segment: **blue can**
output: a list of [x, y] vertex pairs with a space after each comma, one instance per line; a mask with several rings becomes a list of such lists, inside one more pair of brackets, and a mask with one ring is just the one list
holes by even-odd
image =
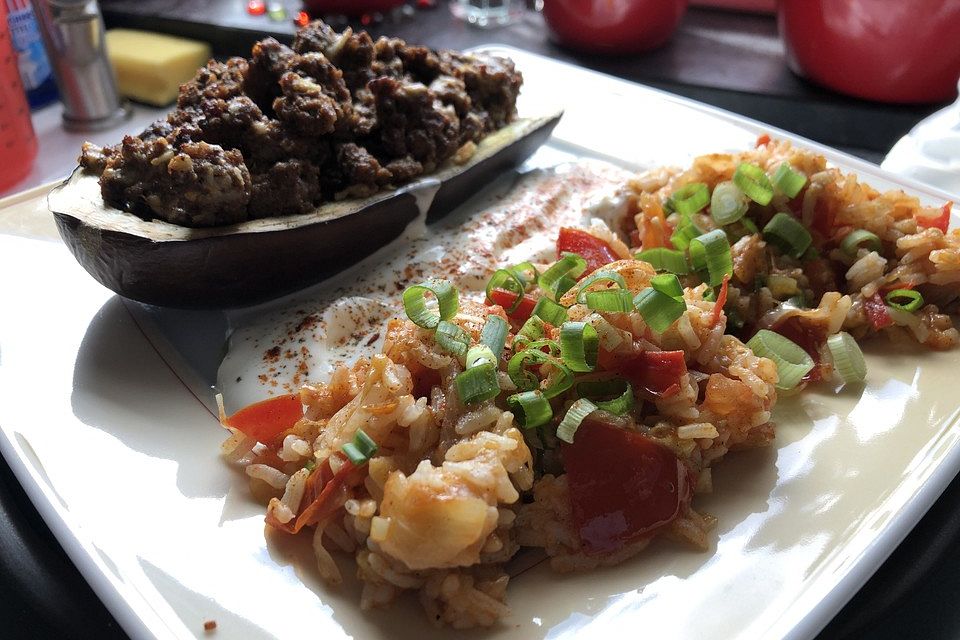
[[45, 51], [37, 23], [29, 0], [0, 0], [6, 3], [8, 11], [8, 23], [13, 45], [18, 57], [18, 67], [30, 106], [36, 108], [46, 105], [55, 99], [58, 95], [50, 64]]

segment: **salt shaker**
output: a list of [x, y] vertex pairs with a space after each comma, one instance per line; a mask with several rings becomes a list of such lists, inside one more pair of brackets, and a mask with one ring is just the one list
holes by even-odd
[[103, 22], [96, 0], [32, 0], [35, 12], [64, 106], [63, 117], [65, 129], [79, 131], [88, 131], [110, 128], [129, 115], [129, 108], [119, 95], [112, 68], [106, 53]]

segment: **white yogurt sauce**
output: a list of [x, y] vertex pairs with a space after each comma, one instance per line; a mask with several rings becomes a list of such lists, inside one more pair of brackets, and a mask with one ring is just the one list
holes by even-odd
[[[589, 227], [592, 218], [600, 218], [615, 228], [626, 211], [625, 199], [615, 192], [630, 174], [609, 164], [592, 160], [524, 174], [515, 185], [504, 184], [487, 198], [471, 201], [447, 219], [427, 227], [421, 218], [413, 223], [399, 239], [352, 267], [317, 286], [276, 303], [232, 316], [230, 346], [218, 372], [218, 386], [226, 399], [228, 412], [271, 394], [293, 391], [306, 382], [325, 379], [337, 365], [353, 363], [358, 356], [373, 354], [382, 348], [382, 329], [389, 318], [403, 316], [402, 290], [431, 276], [449, 279], [464, 297], [482, 301], [484, 287], [491, 274], [502, 265], [526, 261], [553, 262], [559, 226]], [[421, 195], [421, 211], [425, 211], [433, 191]]]

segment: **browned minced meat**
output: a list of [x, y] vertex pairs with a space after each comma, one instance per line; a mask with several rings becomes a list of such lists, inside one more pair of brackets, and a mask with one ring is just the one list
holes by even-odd
[[118, 145], [102, 148], [85, 143], [80, 161], [87, 170], [98, 173], [105, 202], [144, 217], [194, 227], [230, 224], [254, 218], [304, 213], [334, 198], [366, 195], [414, 179], [452, 157], [463, 144], [476, 141], [513, 120], [522, 79], [510, 59], [432, 50], [396, 39], [372, 39], [366, 32], [336, 31], [318, 20], [299, 30], [291, 48], [269, 37], [254, 45], [250, 59], [211, 60], [181, 90], [175, 110], [137, 136], [128, 136]]

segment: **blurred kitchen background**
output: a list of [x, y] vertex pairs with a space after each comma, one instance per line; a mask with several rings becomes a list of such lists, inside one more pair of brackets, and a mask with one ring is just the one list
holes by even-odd
[[[960, 2], [935, 0], [892, 2], [880, 0], [689, 0], [613, 0], [101, 0], [99, 4], [106, 30], [131, 29], [176, 36], [205, 43], [214, 56], [249, 55], [252, 43], [268, 34], [288, 43], [298, 25], [318, 16], [339, 29], [347, 25], [439, 48], [464, 48], [491, 43], [506, 44], [659, 88], [739, 113], [880, 163], [897, 141], [921, 121], [954, 100], [960, 67]], [[69, 77], [77, 68], [61, 70], [61, 88], [68, 113], [59, 102], [53, 80], [60, 57], [78, 56], [76, 42], [46, 60], [40, 37], [44, 18], [55, 22], [57, 12], [77, 10], [96, 13], [96, 3], [85, 0], [35, 0], [33, 13], [29, 0], [0, 0], [8, 14], [4, 38], [12, 40], [29, 100], [38, 150], [35, 160], [25, 127], [24, 106], [14, 109], [15, 97], [0, 94], [0, 109], [6, 109], [0, 129], [0, 154], [0, 195], [60, 178], [74, 165], [73, 151], [83, 139], [105, 144], [157, 118], [164, 109], [134, 101], [125, 118], [123, 106], [85, 127], [72, 102], [91, 98], [69, 93], [109, 93], [109, 87]], [[82, 55], [91, 55], [98, 43], [85, 43]], [[132, 93], [121, 76], [121, 93]], [[939, 169], [952, 170], [948, 157]], [[13, 69], [8, 58], [3, 74]]]

